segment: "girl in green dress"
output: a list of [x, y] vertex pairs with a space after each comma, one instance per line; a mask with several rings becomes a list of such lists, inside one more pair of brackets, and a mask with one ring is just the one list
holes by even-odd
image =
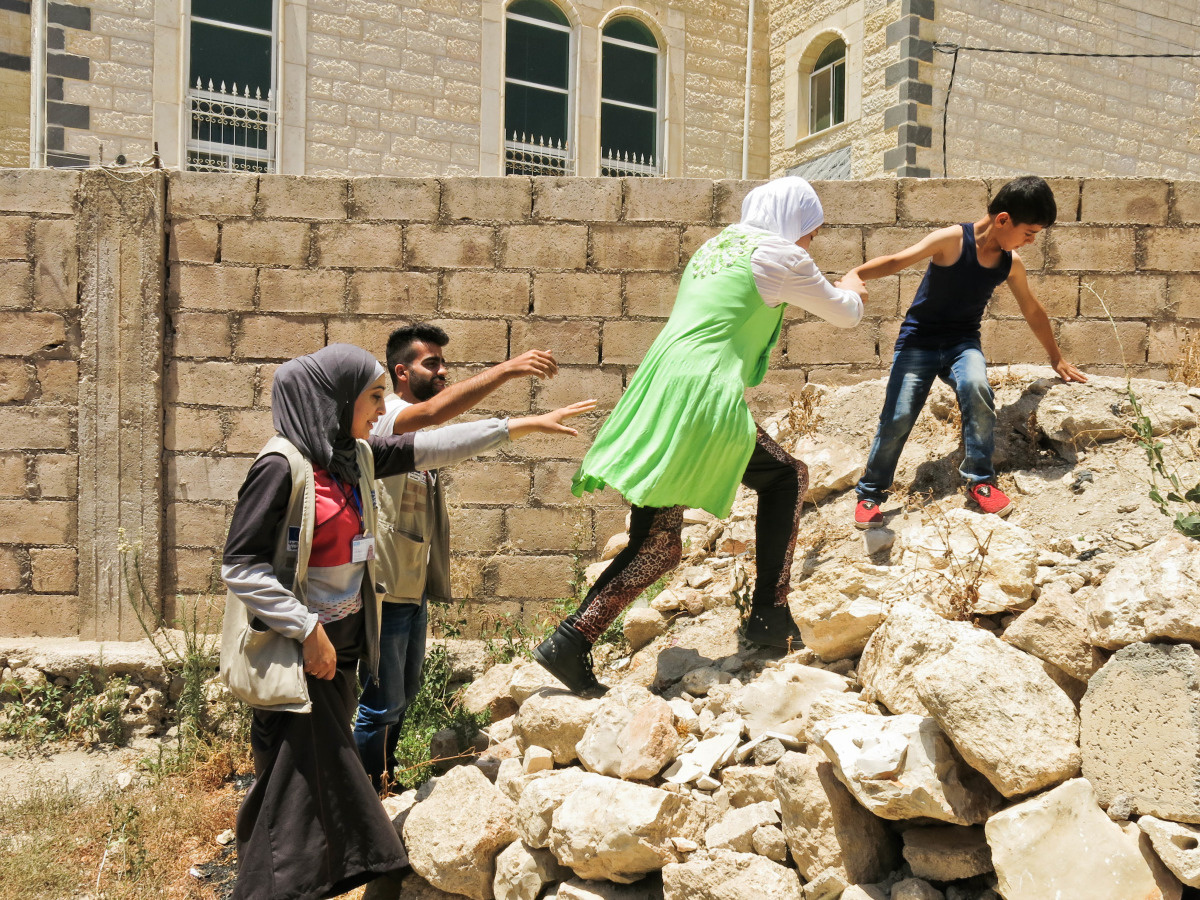
[[763, 645], [782, 646], [798, 635], [786, 604], [801, 499], [807, 487], [807, 469], [754, 424], [743, 391], [762, 382], [781, 327], [785, 304], [792, 303], [843, 328], [859, 323], [865, 290], [861, 280], [849, 276], [835, 285], [826, 280], [807, 252], [824, 218], [814, 189], [801, 177], [785, 177], [753, 189], [744, 200], [741, 220], [699, 247], [685, 269], [670, 317], [597, 437], [572, 481], [575, 494], [613, 487], [632, 504], [629, 544], [602, 573], [581, 605], [533, 654], [537, 660], [575, 693], [601, 693], [589, 656], [592, 644], [639, 593], [679, 563], [683, 514], [685, 507], [700, 507], [721, 518], [729, 514], [739, 482], [759, 492], [756, 531], [757, 578], [746, 637]]

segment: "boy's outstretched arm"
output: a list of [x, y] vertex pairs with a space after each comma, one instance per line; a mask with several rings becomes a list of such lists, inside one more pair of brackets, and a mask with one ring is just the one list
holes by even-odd
[[949, 265], [955, 262], [961, 252], [961, 227], [956, 225], [936, 230], [919, 241], [898, 253], [876, 257], [853, 269], [852, 273], [864, 281], [885, 277], [899, 272], [927, 258], [939, 265]]
[[551, 351], [531, 350], [491, 367], [472, 377], [448, 386], [430, 399], [407, 406], [396, 417], [392, 433], [400, 434], [440, 425], [470, 410], [489, 394], [513, 378], [531, 376], [543, 379], [553, 378], [559, 369]]
[[1044, 307], [1033, 294], [1029, 286], [1025, 266], [1015, 251], [1009, 276], [1007, 282], [1027, 323], [1049, 356], [1051, 366], [1062, 379], [1068, 383], [1074, 381], [1082, 383], [1087, 381], [1087, 377], [1073, 365], [1064, 359], [1055, 339], [1049, 317]]

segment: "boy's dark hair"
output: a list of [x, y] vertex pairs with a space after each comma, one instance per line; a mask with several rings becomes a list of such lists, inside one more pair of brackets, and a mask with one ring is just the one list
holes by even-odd
[[418, 342], [428, 343], [443, 347], [449, 342], [449, 337], [443, 329], [430, 323], [419, 323], [414, 325], [403, 326], [394, 330], [390, 335], [386, 347], [386, 364], [394, 391], [398, 386], [396, 368], [398, 364], [410, 365], [416, 357], [412, 347]]
[[1047, 228], [1056, 221], [1057, 207], [1051, 188], [1042, 177], [1030, 175], [1017, 178], [1005, 184], [997, 193], [988, 206], [988, 213], [993, 217], [1005, 211], [1016, 224], [1037, 225]]

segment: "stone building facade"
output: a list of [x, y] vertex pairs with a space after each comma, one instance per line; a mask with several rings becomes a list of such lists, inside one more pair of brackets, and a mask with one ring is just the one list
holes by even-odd
[[[929, 177], [1005, 176], [1029, 172], [1065, 176], [1192, 177], [1200, 163], [1200, 6], [1190, 0], [1163, 0], [1150, 5], [1132, 0], [1066, 0], [1049, 4], [972, 0], [776, 0], [771, 17], [771, 174], [864, 178], [890, 174]], [[823, 99], [816, 76], [831, 69], [816, 65], [829, 46], [843, 53], [844, 109], [827, 120], [814, 122], [813, 109]]]
[[[152, 158], [156, 144], [162, 165], [300, 174], [424, 176], [506, 174], [515, 155], [527, 164], [522, 173], [596, 176], [615, 166], [600, 143], [606, 114], [645, 106], [650, 151], [628, 165], [614, 173], [699, 177], [765, 177], [768, 169], [767, 2], [758, 3], [749, 50], [753, 77], [747, 87], [749, 0], [353, 0], [0, 0], [0, 135], [10, 107], [17, 112], [31, 151], [7, 164], [59, 165], [131, 164]], [[514, 96], [527, 88], [521, 77], [547, 80], [566, 106], [560, 135], [528, 133], [533, 121], [516, 113]], [[514, 54], [522, 27], [541, 43], [547, 35], [562, 38], [561, 72], [549, 72], [537, 51], [520, 72]], [[631, 56], [644, 64], [648, 93], [632, 104], [622, 101], [618, 75]], [[25, 74], [11, 78], [4, 72], [8, 40], [25, 63]]]

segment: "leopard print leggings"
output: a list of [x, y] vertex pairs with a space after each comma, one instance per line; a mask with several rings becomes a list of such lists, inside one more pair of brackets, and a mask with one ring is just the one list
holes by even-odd
[[[756, 445], [741, 481], [759, 494], [756, 527], [756, 552], [758, 576], [752, 600], [753, 606], [786, 604], [790, 586], [790, 573], [801, 509], [801, 500], [808, 486], [807, 469], [758, 427]], [[632, 507], [629, 544], [602, 573], [575, 614], [567, 619], [593, 644], [639, 593], [676, 567], [682, 557], [682, 506], [660, 508]]]

